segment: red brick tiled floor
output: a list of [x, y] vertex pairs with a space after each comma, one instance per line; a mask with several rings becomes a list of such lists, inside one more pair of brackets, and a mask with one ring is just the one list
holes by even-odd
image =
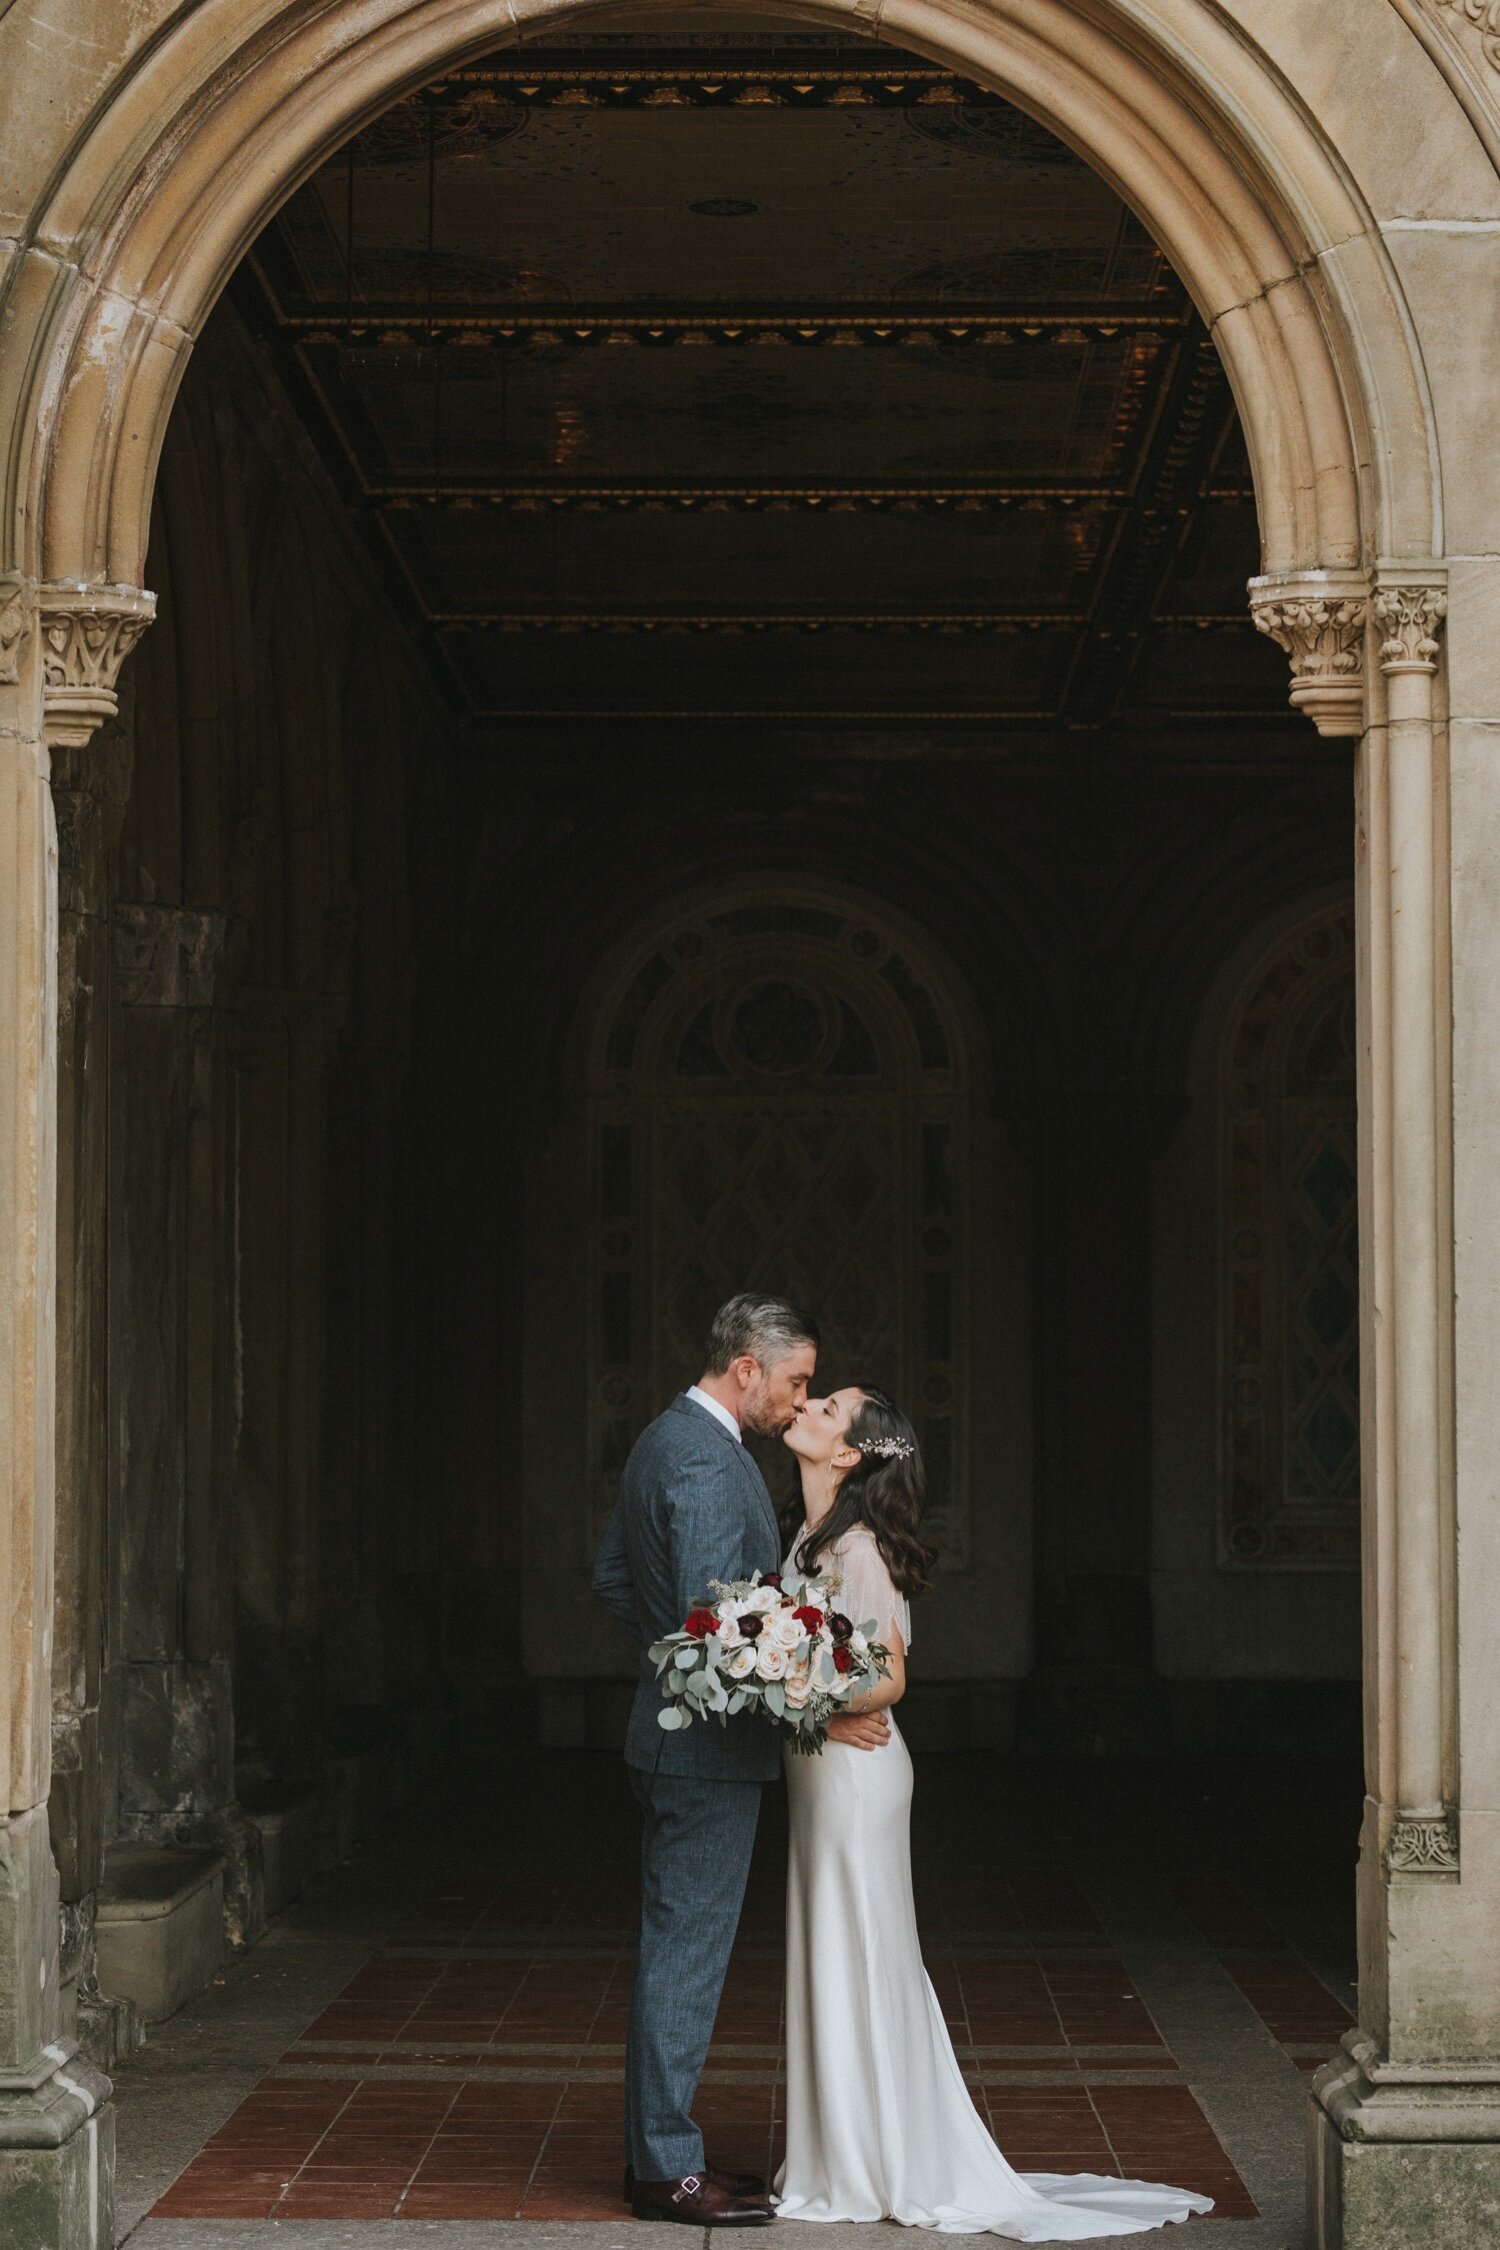
[[[500, 1840], [446, 1877], [300, 2036], [154, 2206], [162, 2218], [618, 2219], [635, 1838], [623, 1791], [589, 1807], [585, 1848], [542, 1790], [526, 1804], [524, 1861]], [[1000, 1839], [977, 1817], [918, 1840], [918, 1899], [928, 1963], [974, 2097], [1005, 2154], [1020, 2170], [1102, 2172], [1171, 2182], [1213, 2196], [1217, 2221], [1255, 2217], [1256, 2206], [1074, 1877], [1081, 1850], [1066, 1839]], [[696, 2109], [715, 2161], [774, 2169], [782, 2142], [780, 1811], [773, 1804]], [[1221, 1885], [1183, 1889], [1180, 1902], [1278, 2040], [1335, 2044], [1348, 2019], [1326, 1988]]]
[[1262, 2022], [1300, 2070], [1311, 2073], [1328, 2060], [1354, 2022], [1353, 2013], [1304, 1962], [1292, 1953], [1232, 1883], [1212, 1875], [1174, 1883], [1174, 1895], [1209, 1943]]

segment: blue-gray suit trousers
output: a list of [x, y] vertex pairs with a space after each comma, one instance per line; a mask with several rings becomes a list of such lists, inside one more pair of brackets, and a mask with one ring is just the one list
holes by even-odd
[[631, 1632], [639, 1651], [638, 1682], [627, 1733], [625, 1757], [643, 1816], [643, 1904], [627, 2055], [627, 2156], [641, 2181], [676, 2180], [703, 2169], [703, 2142], [689, 2113], [708, 2046], [742, 1904], [764, 1785], [782, 1772], [778, 1733], [753, 1714], [666, 1732], [658, 1725], [663, 1702], [650, 1647], [679, 1628], [717, 1581], [725, 1584], [777, 1569], [781, 1545], [776, 1513], [762, 1475], [738, 1437], [699, 1402], [683, 1394], [650, 1424], [633, 1446], [595, 1564], [594, 1591]]
[[638, 2178], [648, 2181], [679, 2179], [705, 2169], [703, 2138], [689, 2112], [704, 2065], [745, 1893], [762, 1796], [762, 1783], [649, 1772], [632, 1765], [629, 1776], [644, 1816], [642, 1851], [642, 1908], [627, 2047], [627, 2154]]

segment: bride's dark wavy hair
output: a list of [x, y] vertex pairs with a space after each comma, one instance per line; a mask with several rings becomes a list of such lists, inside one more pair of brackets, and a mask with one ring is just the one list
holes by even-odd
[[[830, 1514], [801, 1543], [792, 1560], [799, 1571], [810, 1574], [816, 1570], [819, 1556], [849, 1529], [861, 1522], [871, 1528], [897, 1591], [910, 1598], [928, 1589], [938, 1552], [921, 1535], [920, 1526], [926, 1503], [926, 1475], [912, 1425], [886, 1393], [859, 1385], [861, 1400], [844, 1432], [844, 1443], [859, 1449], [862, 1459], [842, 1476]], [[802, 1518], [801, 1498], [795, 1498], [780, 1512], [784, 1537], [791, 1538]], [[890, 1441], [911, 1448], [905, 1455], [887, 1456], [873, 1449]]]

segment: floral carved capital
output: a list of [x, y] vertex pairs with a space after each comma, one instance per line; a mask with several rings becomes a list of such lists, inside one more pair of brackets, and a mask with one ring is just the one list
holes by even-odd
[[8, 574], [0, 577], [0, 684], [13, 685], [18, 682], [23, 645], [30, 629], [31, 617], [27, 582], [17, 576]]
[[1361, 573], [1322, 571], [1295, 576], [1258, 578], [1250, 582], [1251, 611], [1256, 628], [1281, 646], [1290, 658], [1292, 672], [1291, 703], [1312, 719], [1320, 734], [1330, 737], [1358, 736], [1364, 724], [1364, 639], [1369, 606], [1368, 582]]
[[1459, 1844], [1456, 1816], [1447, 1810], [1435, 1815], [1398, 1815], [1385, 1850], [1385, 1865], [1391, 1873], [1451, 1873], [1459, 1870]]
[[1432, 583], [1399, 583], [1378, 585], [1372, 600], [1372, 614], [1381, 634], [1380, 663], [1385, 672], [1435, 672], [1439, 651], [1439, 637], [1448, 606], [1445, 589]]
[[114, 716], [118, 707], [115, 686], [121, 666], [155, 615], [155, 595], [130, 587], [52, 584], [39, 588], [44, 700], [44, 725], [49, 746], [82, 749], [103, 721]]

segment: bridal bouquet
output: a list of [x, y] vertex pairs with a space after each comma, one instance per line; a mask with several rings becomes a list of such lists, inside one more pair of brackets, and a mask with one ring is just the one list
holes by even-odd
[[837, 1607], [840, 1581], [812, 1576], [784, 1581], [780, 1574], [757, 1574], [749, 1580], [710, 1586], [711, 1598], [692, 1611], [682, 1627], [649, 1648], [666, 1701], [657, 1719], [665, 1731], [687, 1729], [697, 1717], [726, 1724], [729, 1717], [752, 1708], [789, 1731], [791, 1747], [800, 1754], [820, 1754], [829, 1726], [855, 1689], [889, 1671], [889, 1650], [874, 1639], [875, 1620], [857, 1625]]

